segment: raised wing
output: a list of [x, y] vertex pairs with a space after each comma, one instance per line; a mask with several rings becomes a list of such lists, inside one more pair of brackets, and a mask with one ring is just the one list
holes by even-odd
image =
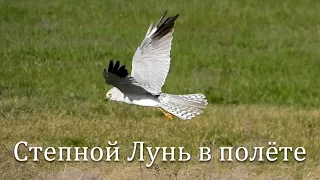
[[162, 21], [165, 16], [167, 12], [166, 11], [154, 28], [151, 24], [148, 30], [144, 39], [141, 44], [137, 49], [133, 57], [132, 65], [132, 69], [131, 76], [145, 89], [150, 93], [156, 95], [161, 94], [161, 89], [164, 83], [170, 68], [170, 53], [172, 41], [173, 28], [176, 20], [178, 18], [179, 14], [172, 17], [168, 17], [162, 24]]
[[104, 69], [103, 71], [103, 75], [106, 83], [113, 86], [117, 87], [118, 89], [124, 93], [133, 93], [137, 94], [142, 93], [146, 93], [147, 91], [138, 85], [138, 84], [133, 77], [128, 76], [128, 72], [124, 65], [120, 66], [120, 62], [118, 61], [116, 61], [115, 65], [114, 63], [112, 59], [109, 63], [108, 70]]

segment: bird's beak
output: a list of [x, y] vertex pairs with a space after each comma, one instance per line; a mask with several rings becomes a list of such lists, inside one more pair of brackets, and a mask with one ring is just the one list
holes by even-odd
[[110, 99], [106, 98], [105, 101], [108, 102], [109, 100]]

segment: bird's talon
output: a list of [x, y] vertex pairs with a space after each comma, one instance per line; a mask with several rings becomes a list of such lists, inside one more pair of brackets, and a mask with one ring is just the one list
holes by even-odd
[[159, 109], [168, 119], [173, 120], [174, 119], [172, 114], [169, 113], [164, 111], [162, 108], [159, 108]]
[[168, 119], [173, 120], [174, 119], [172, 115], [170, 113], [166, 113], [168, 114], [165, 114]]

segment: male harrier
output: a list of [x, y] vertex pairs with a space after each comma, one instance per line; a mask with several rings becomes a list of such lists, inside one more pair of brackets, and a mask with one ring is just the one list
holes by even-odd
[[133, 57], [132, 64], [132, 69], [131, 76], [128, 75], [128, 72], [124, 65], [120, 66], [120, 62], [111, 60], [109, 64], [108, 70], [104, 69], [103, 73], [106, 83], [115, 86], [106, 93], [106, 100], [110, 100], [143, 106], [157, 107], [165, 114], [167, 118], [173, 119], [172, 114], [183, 120], [191, 119], [203, 112], [202, 110], [208, 105], [206, 98], [203, 94], [197, 94], [175, 95], [162, 93], [161, 89], [164, 83], [170, 67], [170, 53], [172, 41], [173, 28], [176, 20], [180, 14], [167, 18], [163, 23], [162, 21], [166, 14], [166, 11], [154, 28], [151, 24], [141, 44], [137, 49]]

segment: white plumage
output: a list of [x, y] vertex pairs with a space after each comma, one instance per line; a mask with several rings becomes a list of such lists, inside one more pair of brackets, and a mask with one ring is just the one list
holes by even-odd
[[[113, 60], [110, 61], [108, 70], [104, 69], [104, 76], [106, 83], [115, 86], [106, 93], [106, 99], [121, 102], [143, 106], [158, 107], [184, 120], [191, 119], [202, 112], [208, 103], [204, 95], [200, 94], [175, 95], [162, 93], [161, 89], [164, 84], [170, 68], [170, 54], [175, 21], [178, 18], [179, 14], [172, 17], [168, 17], [164, 22], [162, 22], [166, 14], [166, 11], [155, 27], [150, 26], [141, 44], [137, 49], [133, 57], [132, 64], [132, 71], [130, 77], [124, 65], [120, 67], [120, 62], [118, 61], [114, 63]], [[169, 115], [163, 111], [167, 117]]]

